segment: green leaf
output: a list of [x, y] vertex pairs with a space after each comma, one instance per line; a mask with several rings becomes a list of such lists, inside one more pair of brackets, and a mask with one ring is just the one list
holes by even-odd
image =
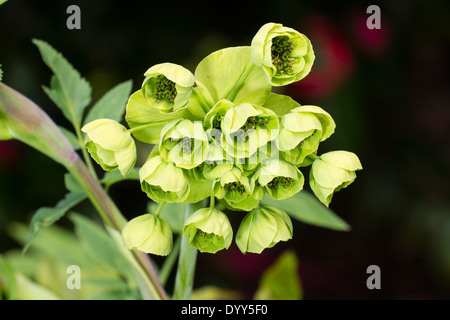
[[0, 254], [0, 297], [3, 291], [7, 299], [12, 300], [17, 299], [18, 293], [17, 294], [18, 288], [14, 270], [12, 268], [5, 258]]
[[65, 198], [58, 202], [55, 207], [44, 207], [39, 209], [33, 216], [31, 220], [30, 227], [30, 232], [28, 238], [23, 249], [25, 253], [30, 246], [33, 239], [36, 235], [41, 227], [46, 227], [50, 226], [62, 217], [66, 212], [79, 203], [87, 198], [87, 195], [83, 192], [84, 193], [78, 192], [71, 192], [66, 194]]
[[279, 94], [271, 93], [263, 105], [263, 107], [270, 109], [276, 113], [279, 116], [283, 115], [287, 113], [292, 109], [300, 106], [301, 105], [291, 98], [291, 97]]
[[64, 135], [69, 141], [74, 149], [75, 150], [79, 150], [81, 149], [81, 145], [79, 143], [78, 139], [75, 134], [71, 131], [61, 126], [59, 126], [59, 128]]
[[305, 190], [303, 190], [290, 198], [283, 200], [275, 200], [267, 196], [265, 198], [262, 202], [263, 205], [276, 207], [285, 211], [293, 218], [305, 223], [338, 231], [349, 231], [351, 227], [331, 210], [325, 206], [309, 192]]
[[61, 110], [66, 118], [76, 127], [80, 126], [84, 110], [91, 101], [91, 89], [90, 85], [85, 79], [81, 77], [78, 71], [57, 51], [47, 43], [41, 40], [34, 39], [33, 42], [38, 48], [45, 63], [54, 73], [50, 82], [50, 88], [42, 87], [49, 97]]
[[[82, 249], [74, 234], [56, 224], [55, 224], [50, 227], [42, 229], [37, 234], [32, 243], [32, 248], [30, 248], [30, 256], [35, 253], [39, 256], [43, 254], [47, 255], [67, 265], [76, 264], [83, 268], [89, 265], [90, 261]], [[16, 222], [9, 225], [7, 231], [9, 236], [24, 246], [29, 236], [29, 227], [24, 224]]]
[[169, 122], [178, 118], [182, 118], [194, 120], [194, 119], [187, 108], [180, 109], [174, 112], [164, 113], [151, 106], [143, 95], [141, 89], [131, 95], [126, 107], [126, 120], [134, 137], [139, 140], [146, 143], [155, 144], [159, 143], [161, 129]]
[[0, 0], [0, 5], [1, 5], [8, 1], [9, 0]]
[[17, 284], [17, 290], [18, 300], [62, 300], [57, 294], [45, 287], [29, 279], [23, 275], [19, 273], [16, 274]]
[[[208, 101], [213, 100], [213, 103], [217, 103], [220, 99], [227, 99], [238, 105], [244, 103], [250, 103], [260, 105], [264, 103], [271, 90], [271, 86], [266, 79], [262, 68], [255, 68], [252, 60], [250, 47], [234, 47], [222, 49], [212, 53], [200, 62], [195, 71], [195, 78], [197, 83], [204, 87], [211, 96], [205, 96], [203, 100]], [[202, 95], [202, 91], [198, 91], [198, 95]], [[212, 109], [213, 105], [208, 106]]]
[[67, 190], [73, 193], [84, 193], [84, 189], [83, 188], [71, 173], [66, 173], [64, 176], [64, 182]]
[[261, 279], [259, 287], [255, 295], [255, 300], [297, 300], [302, 299], [302, 288], [300, 278], [298, 272], [298, 259], [294, 252], [290, 251], [286, 251], [280, 256], [274, 264], [265, 271]]
[[115, 242], [105, 230], [89, 219], [79, 214], [71, 212], [69, 216], [70, 220], [75, 224], [75, 232], [85, 252], [96, 262], [109, 267], [114, 270], [117, 270], [120, 274], [129, 275], [131, 278], [131, 272], [127, 261], [122, 255]]
[[125, 112], [125, 108], [132, 89], [132, 81], [130, 80], [117, 85], [106, 93], [104, 96], [102, 96], [92, 108], [87, 115], [83, 123], [86, 124], [94, 120], [105, 118], [114, 120], [120, 122]]

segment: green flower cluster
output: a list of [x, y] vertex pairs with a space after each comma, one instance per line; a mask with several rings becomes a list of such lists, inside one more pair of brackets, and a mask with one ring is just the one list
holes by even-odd
[[[234, 234], [226, 214], [215, 207], [215, 199], [227, 210], [248, 211], [237, 231], [235, 241], [243, 253], [252, 252], [259, 253], [281, 241], [288, 241], [292, 236], [292, 224], [288, 215], [278, 208], [259, 206], [266, 195], [278, 200], [289, 198], [302, 190], [305, 180], [300, 168], [311, 165], [309, 184], [319, 200], [328, 206], [335, 191], [348, 186], [356, 177], [355, 171], [362, 169], [359, 159], [353, 153], [342, 151], [330, 152], [317, 157], [319, 144], [331, 136], [335, 129], [335, 122], [328, 113], [318, 106], [301, 105], [287, 96], [272, 92], [272, 87], [286, 85], [300, 80], [308, 74], [314, 61], [313, 47], [307, 37], [295, 30], [275, 23], [266, 23], [256, 34], [249, 46], [227, 48], [214, 52], [201, 61], [193, 74], [182, 66], [164, 62], [148, 69], [142, 88], [132, 95], [127, 103], [126, 120], [130, 129], [101, 120], [82, 129], [87, 133], [86, 145], [95, 160], [106, 170], [118, 168], [125, 175], [134, 164], [136, 151], [131, 137], [155, 146], [139, 173], [142, 190], [155, 202], [162, 203], [181, 202], [192, 203], [211, 198], [209, 207], [198, 210], [185, 221], [183, 236], [188, 237], [190, 244], [203, 252], [215, 253], [230, 246]], [[169, 254], [172, 244], [172, 234], [158, 214], [146, 214], [130, 221], [122, 234], [128, 247], [160, 255]]]

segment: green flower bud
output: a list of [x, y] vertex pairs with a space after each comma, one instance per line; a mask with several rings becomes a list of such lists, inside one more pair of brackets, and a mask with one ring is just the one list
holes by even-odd
[[174, 163], [165, 161], [160, 155], [155, 155], [157, 156], [150, 157], [140, 169], [139, 173], [142, 190], [155, 202], [183, 202], [189, 194], [190, 190], [189, 181], [181, 168], [177, 168]]
[[130, 249], [136, 248], [139, 252], [140, 251], [157, 255], [166, 256], [171, 252], [173, 244], [173, 236], [172, 231], [168, 223], [164, 220], [153, 214], [145, 214], [134, 218], [128, 222], [122, 231], [122, 236], [126, 245]]
[[356, 177], [355, 170], [361, 170], [362, 166], [357, 156], [353, 153], [345, 151], [332, 151], [322, 155], [312, 163], [310, 174], [309, 182], [312, 190], [319, 200], [327, 206], [328, 206], [331, 201], [334, 192], [346, 187], [354, 181]]
[[270, 83], [274, 86], [280, 86], [289, 84], [300, 80], [306, 76], [310, 71], [315, 58], [311, 43], [306, 36], [291, 28], [285, 27], [281, 24], [273, 23], [267, 23], [261, 27], [253, 39], [251, 45], [251, 53], [254, 64], [262, 67]]
[[189, 237], [189, 243], [201, 252], [215, 253], [220, 250], [224, 249], [228, 249], [232, 241], [233, 233], [231, 225], [226, 215], [222, 212], [214, 208], [202, 208], [195, 212], [186, 220], [183, 232], [183, 237]]
[[[215, 130], [219, 131], [219, 137], [222, 130], [221, 124], [223, 119], [225, 115], [228, 110], [234, 108], [235, 106], [230, 100], [222, 99], [216, 103], [213, 107], [206, 115], [203, 122], [203, 125], [208, 131], [213, 138], [217, 138], [214, 132], [211, 132], [211, 130]], [[215, 139], [220, 140], [221, 139]]]
[[225, 114], [221, 122], [222, 138], [222, 145], [228, 155], [237, 158], [247, 158], [254, 154], [260, 147], [265, 145], [276, 138], [278, 134], [279, 124], [277, 115], [271, 110], [255, 105], [245, 103], [229, 109]]
[[280, 151], [282, 151], [285, 159], [293, 164], [301, 166], [307, 156], [317, 151], [320, 142], [324, 141], [334, 133], [335, 123], [331, 116], [325, 111], [319, 107], [307, 105], [309, 106], [301, 106], [293, 109], [288, 113], [282, 116], [280, 133], [277, 140], [277, 145]]
[[136, 149], [135, 142], [126, 128], [116, 121], [109, 119], [98, 119], [86, 124], [81, 130], [86, 133], [85, 141], [85, 145], [94, 160], [106, 171], [110, 172], [119, 169], [122, 175], [126, 176], [133, 167], [136, 161]]
[[292, 238], [293, 232], [293, 227], [290, 217], [282, 210], [272, 207], [259, 207], [254, 209], [245, 216], [241, 223], [236, 235], [236, 243], [239, 248], [244, 254], [248, 252], [257, 253], [261, 253], [266, 248], [270, 248], [281, 241], [286, 241]]
[[233, 168], [222, 175], [214, 185], [213, 189], [213, 193], [217, 198], [225, 200], [232, 208], [247, 211], [251, 210], [258, 205], [259, 201], [252, 196], [253, 192], [248, 179], [238, 167], [234, 166]]
[[143, 95], [152, 106], [164, 112], [171, 112], [187, 106], [191, 95], [194, 84], [194, 76], [190, 71], [181, 66], [171, 63], [162, 63], [149, 68], [145, 74], [146, 78], [143, 83], [142, 88]]
[[267, 159], [261, 163], [260, 169], [252, 176], [251, 183], [255, 189], [262, 188], [274, 199], [279, 200], [288, 198], [292, 196], [303, 189], [304, 181], [303, 175], [297, 167], [281, 159]]
[[208, 139], [206, 134], [203, 129], [202, 123], [197, 121], [195, 122], [185, 119], [174, 119], [162, 128], [159, 149], [161, 155], [165, 160], [174, 162], [177, 167], [188, 169], [191, 169], [203, 163], [205, 155], [205, 150], [208, 145]]

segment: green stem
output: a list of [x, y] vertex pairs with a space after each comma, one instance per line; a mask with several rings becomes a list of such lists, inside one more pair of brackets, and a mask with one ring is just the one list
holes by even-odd
[[[193, 247], [189, 244], [189, 237], [184, 237], [181, 242], [181, 245], [177, 270], [175, 282], [175, 286], [173, 298], [176, 300], [185, 300], [189, 299], [192, 291], [194, 279], [196, 263], [197, 253], [197, 249]], [[196, 203], [189, 203], [186, 205], [185, 220], [193, 213], [202, 207], [202, 202], [198, 202]]]
[[212, 195], [211, 194], [210, 201], [210, 208], [214, 208], [215, 206], [215, 197]]
[[81, 132], [80, 125], [74, 123], [73, 125], [77, 138], [79, 145], [80, 145], [83, 157], [88, 168], [92, 175], [97, 179], [98, 179], [97, 175], [90, 156], [85, 146], [83, 141]]
[[306, 157], [308, 157], [314, 161], [320, 158], [316, 155], [312, 154], [311, 154]]
[[163, 286], [165, 285], [177, 260], [180, 250], [182, 238], [182, 235], [179, 235], [176, 240], [170, 254], [165, 260], [158, 274], [159, 278], [160, 281]]
[[154, 214], [157, 218], [159, 216], [162, 210], [162, 209], [166, 203], [165, 201], [162, 201], [158, 206], [157, 210], [156, 210]]

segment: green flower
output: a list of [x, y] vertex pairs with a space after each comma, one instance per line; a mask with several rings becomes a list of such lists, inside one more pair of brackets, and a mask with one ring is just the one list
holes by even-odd
[[175, 111], [186, 106], [191, 96], [193, 85], [194, 87], [194, 76], [190, 71], [181, 66], [171, 63], [161, 63], [163, 64], [158, 64], [148, 69], [145, 74], [146, 78], [143, 83], [142, 88], [142, 92], [144, 96], [152, 106], [164, 112], [168, 112]]
[[216, 141], [212, 141], [207, 147], [205, 151], [205, 161], [197, 167], [195, 169], [201, 173], [199, 176], [202, 178], [210, 180], [214, 180], [218, 179], [223, 176], [226, 172], [231, 170], [233, 167], [233, 162], [226, 159], [226, 154], [223, 149]]
[[309, 182], [312, 190], [319, 200], [327, 206], [328, 206], [331, 201], [333, 194], [341, 189], [346, 187], [354, 181], [356, 177], [355, 170], [361, 170], [362, 166], [357, 156], [353, 153], [345, 151], [332, 151], [322, 155], [312, 163]]
[[259, 207], [254, 209], [245, 216], [241, 223], [236, 235], [236, 243], [239, 248], [244, 254], [248, 252], [257, 253], [261, 253], [266, 248], [270, 248], [281, 241], [286, 241], [292, 238], [293, 232], [293, 227], [290, 217], [282, 210], [272, 207]]
[[224, 249], [228, 249], [232, 241], [233, 233], [230, 222], [224, 213], [214, 208], [202, 208], [195, 212], [186, 220], [183, 232], [183, 237], [189, 237], [189, 243], [201, 252], [215, 253], [220, 250]]
[[[256, 173], [252, 176], [251, 185], [257, 190], [262, 190], [259, 188], [262, 188], [273, 198], [277, 200], [285, 199], [292, 196], [303, 189], [304, 181], [303, 175], [297, 167], [281, 159], [267, 159], [261, 163], [261, 165]], [[259, 192], [259, 199], [262, 200], [264, 196], [264, 192]]]
[[248, 178], [243, 173], [238, 167], [234, 166], [233, 168], [222, 175], [214, 185], [213, 190], [213, 195], [220, 199], [224, 199], [228, 205], [235, 209], [238, 209], [248, 211], [253, 209], [258, 205], [259, 201], [252, 196], [252, 192]]
[[319, 107], [307, 105], [298, 107], [283, 115], [281, 121], [281, 128], [277, 143], [279, 150], [283, 152], [283, 155], [286, 160], [296, 165], [301, 166], [307, 156], [316, 152], [320, 143], [332, 135], [336, 126], [334, 121], [328, 113]]
[[202, 123], [197, 121], [195, 122], [185, 119], [177, 119], [170, 122], [162, 128], [159, 148], [160, 154], [165, 160], [174, 162], [177, 167], [188, 169], [191, 169], [203, 163], [205, 156], [205, 150], [208, 145], [208, 138], [203, 129]]
[[153, 214], [145, 214], [134, 218], [128, 222], [122, 231], [122, 236], [126, 245], [130, 249], [136, 248], [139, 252], [140, 251], [157, 255], [166, 256], [171, 252], [173, 244], [173, 236], [172, 231], [168, 223], [164, 220]]
[[165, 161], [160, 155], [155, 155], [157, 156], [150, 157], [140, 169], [139, 173], [142, 190], [155, 202], [183, 202], [188, 195], [189, 195], [190, 189], [189, 181], [181, 168], [177, 168], [174, 163]]
[[94, 160], [106, 171], [110, 172], [119, 169], [122, 175], [126, 176], [133, 167], [136, 161], [136, 149], [135, 142], [126, 128], [114, 120], [106, 119], [98, 119], [86, 124], [81, 130], [86, 133], [85, 145]]
[[271, 110], [255, 105], [245, 103], [227, 110], [220, 124], [222, 135], [222, 145], [225, 151], [231, 156], [237, 158], [246, 158], [252, 155], [260, 148], [276, 138], [278, 134], [279, 124], [277, 115]]
[[310, 71], [315, 58], [311, 43], [306, 36], [291, 28], [285, 27], [281, 24], [273, 23], [267, 23], [261, 27], [253, 39], [251, 45], [251, 53], [254, 64], [262, 67], [270, 83], [274, 86], [280, 86], [289, 84], [300, 80], [306, 76]]

